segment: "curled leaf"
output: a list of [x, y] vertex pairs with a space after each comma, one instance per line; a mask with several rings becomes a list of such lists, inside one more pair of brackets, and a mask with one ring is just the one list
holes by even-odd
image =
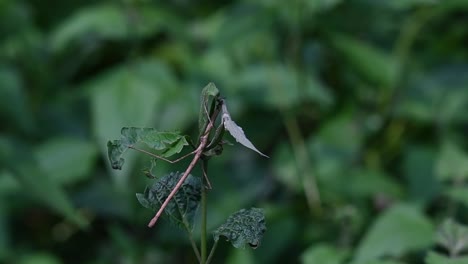
[[242, 128], [235, 123], [232, 119], [228, 111], [225, 103], [223, 103], [222, 108], [223, 113], [222, 116], [222, 121], [226, 130], [235, 138], [237, 142], [250, 149], [265, 157], [269, 158], [269, 157], [258, 150], [245, 135], [245, 134]]
[[[189, 175], [173, 198], [165, 209], [164, 212], [170, 217], [171, 221], [180, 226], [185, 226], [189, 228], [193, 227], [194, 218], [201, 199], [201, 188], [202, 186], [200, 178]], [[143, 193], [137, 193], [136, 196], [141, 205], [154, 211], [158, 210], [159, 208], [180, 179], [183, 173], [175, 172], [176, 173], [171, 173], [162, 177], [149, 188], [147, 187]]]
[[231, 242], [233, 246], [237, 248], [242, 247], [247, 243], [253, 248], [255, 248], [259, 245], [262, 238], [266, 230], [265, 217], [262, 209], [256, 208], [252, 208], [250, 209], [243, 209], [231, 215], [224, 224], [214, 231], [214, 237], [215, 241], [218, 241], [220, 236], [223, 236], [227, 238], [227, 240]]
[[121, 131], [121, 139], [107, 142], [109, 160], [113, 169], [121, 169], [124, 163], [123, 155], [127, 149], [134, 146], [138, 143], [142, 143], [155, 150], [163, 150], [162, 156], [169, 157], [180, 152], [188, 143], [185, 137], [176, 132], [157, 131], [156, 129], [148, 128], [124, 127]]

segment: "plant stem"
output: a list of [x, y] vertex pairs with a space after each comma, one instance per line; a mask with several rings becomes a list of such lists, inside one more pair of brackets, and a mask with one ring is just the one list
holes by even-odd
[[201, 243], [200, 247], [201, 253], [201, 262], [202, 264], [206, 264], [207, 254], [207, 200], [206, 195], [207, 197], [206, 191], [205, 184], [204, 186], [205, 181], [205, 177], [202, 177], [202, 182], [201, 205], [201, 218], [202, 216], [201, 223]]
[[215, 251], [219, 240], [215, 241], [214, 245], [213, 245], [207, 260], [205, 264], [209, 264], [210, 263]]

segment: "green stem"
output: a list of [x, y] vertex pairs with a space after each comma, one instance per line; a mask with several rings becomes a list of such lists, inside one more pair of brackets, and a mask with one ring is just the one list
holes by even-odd
[[215, 241], [214, 245], [213, 245], [207, 260], [206, 263], [207, 264], [209, 264], [210, 263], [215, 251], [219, 240], [218, 240], [216, 241]]
[[201, 223], [201, 249], [200, 247], [201, 253], [201, 262], [202, 264], [206, 264], [207, 254], [207, 203], [205, 183], [205, 177], [202, 177], [202, 183], [201, 204], [201, 212], [202, 216]]

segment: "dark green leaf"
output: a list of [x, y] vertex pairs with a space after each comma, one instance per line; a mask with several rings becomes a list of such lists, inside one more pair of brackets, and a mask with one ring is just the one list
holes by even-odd
[[[215, 85], [215, 84], [211, 82], [203, 88], [201, 95], [200, 101], [199, 120], [199, 133], [201, 137], [209, 121], [210, 110], [211, 108], [211, 104], [215, 104], [216, 99], [219, 95], [219, 91]], [[208, 103], [212, 100], [210, 106]]]
[[[189, 175], [173, 198], [166, 207], [164, 211], [170, 218], [172, 222], [173, 222], [180, 226], [185, 226], [189, 228], [193, 226], [194, 217], [199, 206], [201, 195], [201, 190], [202, 186], [200, 178]], [[154, 211], [158, 210], [159, 208], [179, 181], [183, 173], [171, 173], [162, 177], [155, 182], [151, 188], [146, 188], [144, 193], [137, 193], [136, 196], [141, 205]]]
[[333, 34], [331, 37], [331, 43], [334, 48], [339, 51], [345, 61], [349, 63], [353, 68], [365, 78], [372, 82], [385, 87], [390, 86], [393, 81], [395, 81], [397, 67], [398, 65], [394, 57], [391, 56], [369, 44], [347, 36], [337, 34]]
[[224, 224], [214, 231], [214, 237], [215, 241], [218, 241], [220, 236], [224, 236], [228, 239], [226, 240], [231, 242], [233, 246], [237, 248], [242, 247], [247, 243], [253, 248], [255, 248], [259, 245], [264, 234], [266, 230], [265, 217], [262, 209], [256, 208], [252, 208], [250, 209], [242, 209], [230, 216]]
[[123, 155], [128, 148], [133, 147], [138, 143], [142, 143], [155, 150], [164, 150], [161, 155], [169, 157], [180, 152], [188, 143], [184, 136], [182, 136], [177, 132], [162, 132], [152, 128], [145, 128], [125, 127], [121, 129], [122, 138], [119, 140], [109, 141], [107, 145], [108, 149], [108, 156], [113, 169], [121, 169], [124, 162]]
[[468, 257], [451, 258], [438, 254], [440, 253], [432, 252], [433, 251], [429, 252], [425, 259], [425, 264], [464, 264], [468, 263]]

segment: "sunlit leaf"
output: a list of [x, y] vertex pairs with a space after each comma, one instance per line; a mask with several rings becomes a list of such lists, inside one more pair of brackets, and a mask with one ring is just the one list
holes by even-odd
[[125, 127], [121, 129], [122, 138], [118, 140], [109, 141], [107, 145], [108, 147], [108, 156], [113, 169], [121, 169], [124, 162], [123, 155], [130, 147], [134, 147], [138, 143], [142, 143], [155, 150], [165, 150], [161, 155], [168, 157], [178, 153], [188, 144], [184, 136], [182, 136], [177, 132], [162, 132], [152, 128], [145, 128]]
[[236, 139], [236, 141], [248, 148], [255, 151], [256, 152], [261, 155], [268, 158], [268, 156], [259, 151], [250, 141], [245, 135], [243, 129], [239, 126], [232, 120], [225, 103], [224, 103], [222, 107], [223, 111], [222, 117], [222, 121], [224, 125], [226, 130]]
[[[170, 218], [170, 220], [180, 226], [188, 226], [190, 229], [193, 225], [194, 217], [199, 206], [201, 195], [201, 190], [202, 186], [200, 178], [189, 175], [173, 198], [164, 210], [164, 211]], [[177, 172], [175, 173], [171, 173], [160, 178], [149, 188], [145, 189], [144, 193], [137, 193], [136, 196], [141, 205], [154, 211], [157, 211], [181, 178], [182, 174]]]
[[244, 247], [246, 243], [255, 248], [260, 245], [261, 240], [266, 230], [265, 217], [262, 209], [254, 208], [249, 209], [242, 209], [229, 217], [226, 222], [214, 231], [214, 237], [215, 241], [219, 240], [220, 236], [224, 236], [227, 240], [231, 242], [233, 246], [237, 248]]

